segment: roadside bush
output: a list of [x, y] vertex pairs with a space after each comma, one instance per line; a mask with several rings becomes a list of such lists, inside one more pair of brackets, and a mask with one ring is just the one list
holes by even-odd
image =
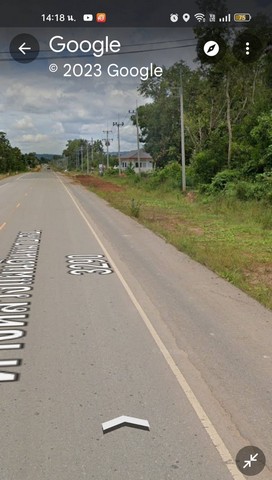
[[270, 170], [271, 172], [272, 166], [272, 145], [269, 145], [262, 160], [263, 160], [265, 170]]
[[197, 183], [206, 184], [210, 183], [212, 179], [221, 168], [221, 164], [215, 156], [212, 150], [207, 149], [207, 150], [199, 152], [195, 154], [192, 160], [192, 168], [194, 175], [195, 179]]
[[241, 180], [242, 181], [237, 182], [235, 189], [236, 193], [236, 197], [240, 200], [248, 200], [254, 198], [254, 186], [252, 183]]
[[263, 172], [264, 168], [263, 164], [261, 163], [259, 159], [252, 159], [245, 163], [243, 167], [241, 169], [241, 175], [250, 178], [254, 178], [256, 174], [261, 173]]
[[147, 180], [146, 184], [147, 188], [158, 188], [162, 186], [167, 189], [175, 189], [181, 187], [181, 165], [177, 162], [172, 162], [167, 165], [162, 169], [155, 170], [152, 174], [150, 174]]
[[105, 172], [106, 175], [112, 176], [116, 176], [120, 173], [119, 172], [118, 168], [109, 167]]
[[[232, 147], [232, 155], [231, 164], [233, 168], [235, 168], [240, 169], [242, 165], [245, 165], [254, 155], [254, 150], [253, 146], [246, 144], [245, 144], [240, 140], [237, 142], [233, 142]], [[239, 127], [237, 128], [240, 128], [240, 124]]]
[[136, 218], [139, 218], [140, 212], [141, 203], [133, 198], [131, 200], [130, 211], [130, 215]]
[[177, 162], [172, 162], [167, 165], [164, 169], [159, 172], [160, 183], [164, 183], [167, 187], [171, 189], [180, 188], [182, 179], [181, 178], [182, 173], [181, 172], [181, 165]]
[[191, 165], [187, 165], [189, 166], [186, 166], [186, 183], [187, 187], [191, 188], [195, 187], [196, 181], [195, 183], [195, 178], [193, 170]]
[[[266, 200], [271, 206], [272, 204], [272, 191], [271, 191], [267, 193], [266, 196]], [[272, 219], [272, 214], [271, 217]]]
[[162, 169], [157, 171], [157, 174], [161, 183], [162, 183], [167, 180], [171, 179], [172, 180], [180, 180], [181, 174], [181, 167], [179, 163], [177, 162], [172, 162], [167, 165]]
[[126, 169], [125, 172], [127, 176], [136, 175], [134, 168], [134, 166], [133, 168], [130, 164]]
[[152, 172], [145, 172], [141, 171], [138, 175], [139, 177], [143, 178], [147, 179], [146, 178], [150, 177], [151, 174], [152, 176]]
[[141, 182], [141, 178], [139, 174], [133, 174], [135, 175], [131, 175], [133, 184], [139, 184]]
[[236, 191], [236, 185], [238, 185], [234, 182], [228, 182], [226, 185], [225, 190], [224, 188], [223, 193], [226, 197], [226, 198], [230, 200], [235, 199], [237, 198]]
[[261, 199], [268, 201], [268, 203], [272, 203], [272, 172], [267, 172], [265, 173], [256, 175], [255, 177], [254, 188], [253, 187], [254, 197], [258, 200], [263, 200]]
[[217, 192], [225, 189], [227, 184], [235, 182], [239, 177], [240, 176], [239, 171], [235, 170], [229, 170], [227, 169], [217, 173], [214, 177], [211, 184], [211, 191]]

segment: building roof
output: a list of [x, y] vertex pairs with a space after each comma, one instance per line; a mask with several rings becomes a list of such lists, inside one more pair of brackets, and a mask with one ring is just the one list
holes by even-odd
[[[122, 161], [123, 160], [131, 161], [134, 160], [138, 161], [138, 152], [137, 150], [133, 150], [125, 153], [121, 153], [120, 157]], [[143, 160], [149, 161], [153, 161], [153, 160], [150, 154], [146, 152], [142, 149], [140, 149], [140, 159]]]

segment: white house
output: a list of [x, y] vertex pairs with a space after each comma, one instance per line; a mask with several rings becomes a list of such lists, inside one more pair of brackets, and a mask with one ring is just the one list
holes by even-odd
[[[139, 173], [138, 155], [138, 151], [137, 150], [133, 150], [133, 151], [128, 152], [120, 155], [121, 163], [121, 170], [124, 171], [129, 167], [134, 168], [135, 173]], [[143, 172], [149, 172], [153, 170], [154, 168], [154, 162], [151, 156], [146, 152], [142, 149], [139, 150], [140, 162], [140, 171]]]

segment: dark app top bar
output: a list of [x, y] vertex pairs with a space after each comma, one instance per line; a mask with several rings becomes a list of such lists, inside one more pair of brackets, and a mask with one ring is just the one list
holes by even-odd
[[90, 1], [82, 0], [76, 2], [69, 0], [63, 2], [59, 0], [38, 2], [34, 0], [26, 2], [13, 0], [7, 1], [1, 10], [0, 27], [44, 27], [63, 26], [101, 28], [101, 26], [118, 27], [194, 27], [198, 25], [218, 25], [223, 27], [227, 24], [240, 25], [248, 25], [257, 14], [261, 14], [265, 17], [270, 17], [272, 12], [269, 0], [237, 0], [206, 2], [205, 0], [193, 1], [168, 0], [164, 2], [159, 2], [155, 0], [131, 2], [124, 0], [113, 0]]

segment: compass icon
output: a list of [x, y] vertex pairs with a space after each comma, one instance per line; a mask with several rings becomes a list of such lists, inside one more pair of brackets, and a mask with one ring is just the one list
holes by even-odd
[[212, 57], [216, 56], [219, 52], [220, 48], [218, 43], [214, 41], [207, 41], [204, 45], [203, 49], [205, 54], [210, 57]]
[[196, 50], [197, 50], [198, 59], [202, 64], [211, 63], [211, 64], [219, 62], [224, 56], [226, 51], [226, 42], [222, 39], [220, 35], [216, 34], [209, 33], [203, 37], [198, 40], [197, 46]]

